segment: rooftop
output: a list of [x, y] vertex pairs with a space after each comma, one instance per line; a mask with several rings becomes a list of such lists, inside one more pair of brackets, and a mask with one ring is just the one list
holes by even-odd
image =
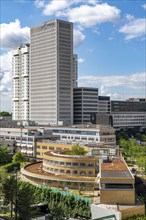
[[52, 173], [46, 172], [43, 170], [43, 166], [42, 162], [38, 162], [36, 163], [27, 165], [23, 168], [22, 168], [21, 172], [26, 174], [24, 175], [26, 175], [37, 178], [45, 179], [50, 180], [56, 180], [67, 181], [84, 182], [95, 182], [95, 177], [77, 176], [72, 176], [60, 174], [56, 173], [58, 174], [54, 174]]
[[105, 163], [101, 163], [101, 177], [111, 177], [120, 178], [118, 177], [125, 178], [133, 178], [133, 177], [126, 164], [122, 159], [123, 158], [118, 157], [118, 158], [111, 159], [113, 160]]

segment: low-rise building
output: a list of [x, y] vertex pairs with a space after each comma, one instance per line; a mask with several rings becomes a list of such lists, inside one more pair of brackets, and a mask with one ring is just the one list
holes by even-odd
[[115, 219], [119, 220], [126, 219], [126, 218], [138, 215], [144, 215], [145, 213], [145, 208], [143, 203], [138, 198], [135, 193], [135, 181], [134, 177], [127, 166], [123, 158], [119, 157], [104, 157], [101, 161], [100, 159], [99, 168], [99, 172], [97, 180], [98, 180], [100, 193], [99, 203], [92, 204], [91, 207], [92, 219]]
[[64, 152], [57, 153], [48, 151], [43, 154], [43, 162], [40, 162], [32, 164], [27, 165], [21, 170], [22, 174], [25, 178], [27, 181], [31, 181], [33, 184], [46, 185], [53, 187], [62, 188], [67, 187], [70, 189], [88, 190], [92, 190], [97, 187], [98, 187], [98, 185], [95, 180], [96, 180], [97, 173], [99, 168], [97, 165], [99, 159], [95, 157], [91, 156], [78, 156], [68, 155]]
[[132, 174], [126, 164], [122, 158], [118, 158], [114, 157], [113, 158], [102, 161], [100, 165], [100, 173], [99, 171], [100, 178], [100, 182], [99, 186], [100, 190], [100, 203], [104, 203], [117, 204], [117, 203], [122, 204], [135, 204], [135, 187], [134, 189], [135, 180]]
[[[58, 140], [53, 142], [53, 141], [45, 139], [45, 140], [42, 139], [41, 141], [37, 142], [36, 143], [36, 158], [41, 159], [42, 159], [45, 152], [47, 151], [58, 152], [70, 150], [73, 145], [72, 143], [68, 144], [64, 141], [65, 142]], [[89, 144], [83, 145], [84, 149], [88, 152], [89, 155], [93, 156], [100, 157], [104, 155], [109, 156], [118, 156], [119, 154], [119, 147], [118, 145], [114, 145], [102, 143], [98, 144]]]
[[68, 143], [79, 143], [84, 145], [85, 144], [94, 143], [98, 143], [102, 142], [111, 143], [111, 144], [116, 143], [115, 129], [114, 129], [110, 126], [105, 126], [79, 125], [74, 125], [76, 126], [68, 127], [46, 127], [45, 129], [51, 131], [53, 135], [58, 135], [60, 138], [60, 140], [65, 141]]
[[0, 139], [2, 144], [3, 142], [3, 145], [8, 146], [8, 142], [11, 143], [15, 142], [15, 150], [18, 151], [22, 151], [20, 152], [27, 156], [34, 157], [36, 156], [36, 141], [39, 140], [46, 138], [52, 140], [56, 140], [57, 138], [57, 136], [49, 134], [48, 135], [44, 135], [39, 129], [30, 128], [26, 128], [22, 126], [18, 127], [12, 128], [6, 128], [0, 127]]

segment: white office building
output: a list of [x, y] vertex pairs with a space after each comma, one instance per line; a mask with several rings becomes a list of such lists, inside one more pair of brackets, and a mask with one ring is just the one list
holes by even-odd
[[73, 73], [72, 75], [73, 67], [73, 24], [69, 22], [58, 20], [52, 20], [44, 23], [31, 28], [31, 56], [30, 61], [31, 65], [30, 84], [30, 120], [37, 122], [39, 124], [60, 124], [60, 122], [64, 124], [72, 124], [73, 120]]
[[29, 44], [25, 44], [27, 45], [22, 45], [14, 51], [13, 50], [12, 57], [12, 67], [13, 85], [13, 120], [28, 120], [29, 118], [29, 47], [30, 49]]

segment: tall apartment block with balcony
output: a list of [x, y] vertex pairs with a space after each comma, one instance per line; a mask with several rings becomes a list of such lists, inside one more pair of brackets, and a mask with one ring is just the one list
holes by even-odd
[[30, 49], [29, 44], [24, 44], [26, 45], [22, 45], [14, 51], [13, 50], [12, 59], [12, 66], [13, 84], [13, 120], [29, 120], [29, 47]]

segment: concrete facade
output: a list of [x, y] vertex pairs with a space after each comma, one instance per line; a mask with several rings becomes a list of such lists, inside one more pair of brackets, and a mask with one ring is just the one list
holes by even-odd
[[78, 55], [77, 54], [73, 54], [73, 88], [79, 87], [78, 86]]
[[98, 111], [98, 90], [97, 88], [79, 87], [78, 88], [74, 88], [74, 124], [86, 124], [90, 122], [90, 115], [94, 113], [95, 115]]
[[30, 45], [28, 44], [24, 45], [22, 45], [14, 51], [13, 50], [12, 57], [12, 67], [13, 85], [13, 120], [29, 120], [29, 73], [29, 63]]
[[73, 120], [73, 82], [72, 78], [73, 64], [73, 24], [69, 22], [58, 20], [52, 20], [31, 28], [31, 55], [30, 62], [31, 66], [30, 83], [30, 120], [34, 121], [39, 124], [57, 124], [61, 122], [65, 124], [72, 124]]

